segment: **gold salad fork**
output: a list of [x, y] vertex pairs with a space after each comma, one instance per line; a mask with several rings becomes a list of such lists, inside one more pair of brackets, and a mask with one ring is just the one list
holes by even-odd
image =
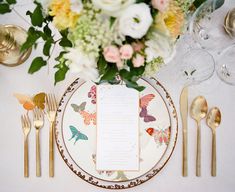
[[28, 150], [28, 137], [31, 127], [31, 123], [29, 118], [28, 115], [22, 115], [21, 118], [22, 127], [24, 136], [24, 177], [29, 177], [29, 171]]
[[44, 116], [42, 110], [37, 108], [37, 106], [33, 111], [33, 124], [36, 130], [36, 176], [39, 177], [41, 176], [41, 170], [40, 153], [40, 137], [39, 132], [41, 128], [44, 124]]
[[50, 123], [49, 138], [49, 175], [50, 177], [54, 177], [54, 126], [56, 114], [57, 108], [57, 104], [56, 99], [54, 94], [47, 94], [46, 97], [46, 112], [48, 119]]

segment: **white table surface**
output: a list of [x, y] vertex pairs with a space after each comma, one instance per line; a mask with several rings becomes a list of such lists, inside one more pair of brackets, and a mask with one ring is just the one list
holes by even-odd
[[[32, 128], [29, 138], [29, 178], [23, 178], [23, 135], [20, 120], [20, 116], [24, 111], [12, 93], [16, 93], [34, 94], [43, 91], [48, 93], [54, 92], [59, 100], [65, 90], [77, 76], [73, 74], [68, 75], [66, 80], [54, 87], [53, 70], [53, 61], [50, 62], [50, 70], [46, 67], [34, 75], [27, 74], [27, 71], [33, 58], [38, 55], [41, 55], [40, 50], [33, 52], [29, 59], [23, 65], [13, 68], [8, 68], [0, 65], [0, 172], [0, 192], [51, 191], [63, 192], [65, 190], [69, 192], [77, 191], [88, 192], [107, 191], [107, 190], [90, 185], [75, 175], [67, 166], [62, 159], [56, 147], [55, 150], [55, 178], [49, 178], [48, 169], [48, 143], [49, 126], [47, 122], [41, 131], [41, 154], [42, 176], [38, 178], [36, 177], [35, 144], [35, 130]], [[208, 81], [196, 86], [191, 87], [189, 93], [189, 104], [197, 95], [202, 95], [206, 97], [208, 101], [209, 107], [217, 106], [221, 109], [222, 115], [222, 124], [217, 130], [217, 177], [213, 178], [210, 174], [211, 160], [211, 132], [204, 122], [202, 124], [202, 177], [195, 177], [196, 143], [196, 126], [194, 121], [190, 117], [188, 123], [189, 138], [188, 145], [188, 155], [189, 177], [182, 177], [182, 134], [181, 123], [179, 113], [179, 98], [180, 92], [183, 86], [177, 79], [177, 74], [175, 69], [177, 65], [173, 62], [161, 70], [156, 76], [166, 88], [172, 97], [178, 112], [179, 120], [179, 132], [176, 147], [172, 156], [162, 171], [149, 181], [137, 187], [122, 191], [133, 191], [137, 192], [146, 191], [188, 191], [195, 192], [204, 191], [211, 192], [222, 191], [231, 192], [235, 191], [235, 148], [235, 88], [224, 83], [219, 80], [216, 74]], [[27, 23], [14, 13], [3, 15], [0, 16], [0, 24], [15, 24], [26, 28], [30, 27]], [[24, 17], [25, 10], [33, 6], [30, 0], [21, 0], [15, 8]], [[234, 8], [235, 0], [227, 0], [226, 3], [230, 2]]]

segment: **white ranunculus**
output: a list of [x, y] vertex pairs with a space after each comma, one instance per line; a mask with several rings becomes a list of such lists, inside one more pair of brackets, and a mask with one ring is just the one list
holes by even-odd
[[119, 16], [122, 11], [132, 4], [135, 3], [135, 0], [92, 0], [92, 2], [94, 5], [96, 7], [100, 9], [106, 14], [110, 16], [116, 17]]
[[70, 68], [71, 72], [76, 73], [78, 73], [78, 76], [83, 79], [86, 80], [90, 80], [94, 81], [98, 79], [99, 76], [97, 68], [97, 63], [95, 57], [88, 55], [84, 53], [77, 48], [69, 48], [68, 51], [68, 53], [64, 54], [64, 58], [68, 60], [66, 63], [66, 65]]
[[145, 47], [146, 60], [147, 62], [151, 62], [154, 59], [160, 56], [161, 57], [163, 58], [165, 63], [169, 63], [171, 61], [175, 54], [175, 50], [174, 43], [169, 37], [157, 32], [155, 32], [151, 35], [151, 39], [150, 39], [145, 42], [146, 48]]
[[133, 38], [138, 39], [142, 38], [147, 32], [153, 21], [150, 10], [150, 8], [147, 4], [143, 3], [138, 3], [140, 4], [134, 4], [130, 6], [125, 10], [123, 12], [119, 20], [119, 27], [120, 33], [126, 36], [129, 36]]

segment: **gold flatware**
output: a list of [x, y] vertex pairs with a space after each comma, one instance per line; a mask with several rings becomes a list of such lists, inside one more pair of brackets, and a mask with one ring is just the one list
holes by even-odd
[[187, 151], [188, 145], [188, 129], [187, 125], [188, 119], [188, 88], [186, 85], [182, 90], [180, 98], [180, 110], [182, 122], [183, 138], [183, 162], [182, 174], [184, 177], [188, 175], [188, 155]]
[[33, 124], [36, 130], [36, 176], [39, 177], [41, 176], [41, 167], [40, 150], [40, 132], [39, 132], [42, 127], [43, 127], [44, 123], [44, 116], [42, 110], [37, 108], [37, 106], [33, 111]]
[[197, 96], [193, 101], [190, 110], [190, 114], [193, 119], [197, 122], [197, 148], [196, 165], [196, 176], [201, 176], [201, 128], [200, 121], [207, 116], [208, 107], [206, 99], [202, 96]]
[[47, 94], [46, 97], [46, 111], [48, 119], [50, 123], [49, 140], [49, 175], [50, 177], [54, 177], [54, 127], [55, 119], [57, 108], [57, 104], [56, 99], [54, 94]]
[[31, 127], [31, 123], [29, 118], [28, 115], [22, 115], [21, 118], [22, 127], [24, 136], [24, 177], [29, 177], [29, 165], [28, 161], [29, 163], [28, 156], [28, 136], [30, 132]]
[[211, 170], [211, 174], [212, 176], [216, 176], [216, 128], [220, 125], [221, 121], [221, 114], [220, 110], [216, 107], [215, 107], [211, 109], [207, 117], [206, 121], [208, 126], [211, 128], [212, 132], [212, 159]]

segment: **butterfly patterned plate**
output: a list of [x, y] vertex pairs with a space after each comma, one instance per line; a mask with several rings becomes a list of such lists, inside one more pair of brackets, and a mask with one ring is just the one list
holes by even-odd
[[139, 84], [146, 86], [145, 90], [140, 93], [139, 119], [140, 145], [140, 167], [139, 171], [96, 171], [96, 161], [96, 85], [92, 82], [88, 82], [78, 79], [73, 82], [66, 91], [61, 99], [57, 113], [55, 131], [56, 140], [59, 151], [63, 159], [72, 171], [81, 178], [89, 183], [99, 187], [111, 189], [121, 189], [133, 187], [143, 183], [151, 178], [161, 170], [167, 162], [173, 152], [176, 142], [178, 130], [178, 123], [176, 111], [172, 100], [167, 92], [161, 84], [155, 78], [143, 79], [139, 80]]

